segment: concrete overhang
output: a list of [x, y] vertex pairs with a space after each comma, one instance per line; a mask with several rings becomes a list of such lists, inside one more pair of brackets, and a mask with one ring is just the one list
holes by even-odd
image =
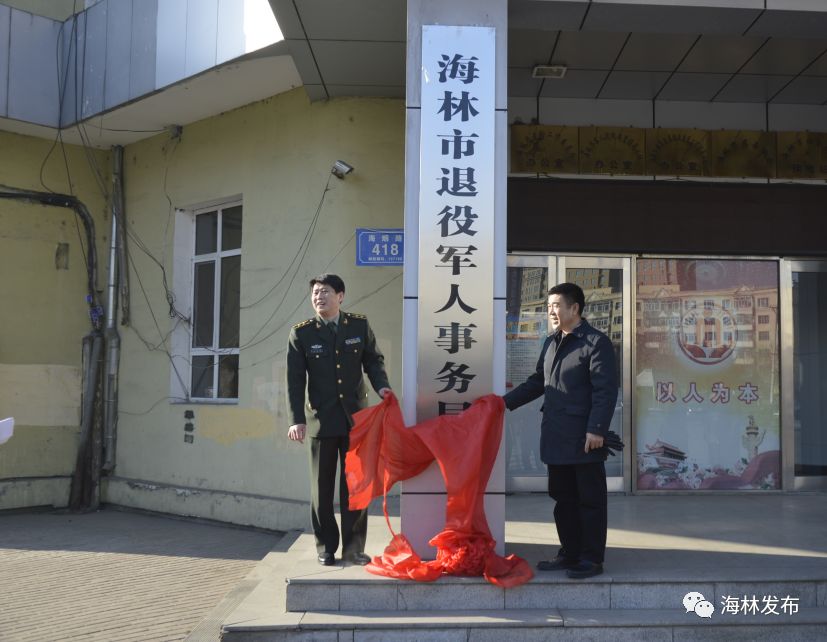
[[[106, 112], [94, 116], [61, 131], [63, 142], [105, 148], [115, 145], [126, 145], [154, 135], [176, 125], [183, 126], [290, 90], [301, 85], [301, 80], [286, 45], [283, 41], [211, 69]], [[3, 118], [0, 122], [0, 130], [43, 138], [56, 138], [57, 129], [11, 119]]]
[[[508, 92], [510, 98], [563, 98], [811, 105], [827, 105], [827, 2], [816, 0], [513, 0], [509, 3]], [[359, 4], [330, 0], [268, 0], [285, 39], [262, 50], [239, 57], [182, 80], [101, 111], [62, 131], [64, 141], [104, 147], [134, 142], [175, 125], [185, 125], [302, 85], [312, 101], [344, 96], [405, 98], [407, 7], [406, 0], [360, 0]], [[3, 117], [0, 129], [47, 138], [55, 138], [57, 129]], [[535, 65], [565, 65], [566, 73], [562, 79], [534, 79], [531, 73]]]
[[[511, 0], [509, 7], [509, 97], [532, 97], [729, 102], [823, 105], [827, 101], [827, 2], [816, 0]], [[364, 0], [358, 4], [329, 0], [269, 0], [311, 101], [343, 96], [405, 97], [406, 0]], [[542, 80], [530, 77], [534, 65], [563, 64], [568, 72], [561, 80]]]

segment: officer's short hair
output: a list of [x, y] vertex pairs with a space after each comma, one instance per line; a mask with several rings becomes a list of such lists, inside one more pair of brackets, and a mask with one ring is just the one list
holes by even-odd
[[311, 292], [315, 284], [323, 284], [332, 287], [336, 293], [345, 293], [345, 285], [343, 280], [337, 275], [333, 274], [324, 273], [310, 280], [310, 286]]
[[578, 314], [582, 317], [585, 304], [585, 298], [583, 290], [577, 284], [567, 282], [556, 285], [549, 289], [548, 295], [558, 294], [570, 305], [577, 303], [579, 307]]

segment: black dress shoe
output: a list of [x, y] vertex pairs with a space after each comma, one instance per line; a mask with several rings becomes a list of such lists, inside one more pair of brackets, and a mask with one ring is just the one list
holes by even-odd
[[567, 570], [567, 577], [574, 579], [583, 579], [595, 576], [603, 573], [603, 566], [604, 565], [588, 561], [581, 561], [575, 566]]
[[349, 553], [343, 558], [347, 561], [356, 565], [365, 566], [371, 562], [371, 557], [361, 552], [355, 553]]
[[536, 566], [539, 571], [553, 571], [570, 569], [578, 565], [578, 561], [575, 559], [567, 558], [559, 555], [550, 560], [539, 561]]
[[327, 566], [333, 566], [335, 563], [335, 559], [334, 554], [326, 552], [318, 554], [318, 561], [320, 565]]

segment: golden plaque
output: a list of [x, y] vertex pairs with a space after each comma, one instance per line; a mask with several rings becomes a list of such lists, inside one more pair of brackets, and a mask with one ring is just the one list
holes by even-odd
[[646, 174], [664, 176], [708, 176], [708, 134], [707, 130], [689, 129], [670, 129], [658, 128], [646, 130]]
[[642, 175], [645, 171], [645, 130], [634, 128], [606, 127], [581, 127], [580, 132], [580, 148], [579, 169], [582, 174]]
[[577, 156], [578, 140], [578, 127], [534, 125], [511, 125], [511, 145], [512, 151], [511, 172], [520, 173], [555, 174], [559, 173], [576, 174], [578, 170]]
[[827, 178], [827, 134], [810, 132], [777, 132], [777, 174], [778, 178], [801, 179], [819, 179]]
[[781, 132], [681, 129], [649, 129], [610, 127], [582, 127], [535, 125], [511, 125], [511, 172], [541, 174], [587, 174], [685, 176], [785, 178], [790, 179], [827, 179], [827, 133], [809, 132]]
[[710, 166], [711, 176], [728, 177], [756, 177], [771, 178], [776, 176], [776, 148], [774, 132], [752, 131], [709, 131]]

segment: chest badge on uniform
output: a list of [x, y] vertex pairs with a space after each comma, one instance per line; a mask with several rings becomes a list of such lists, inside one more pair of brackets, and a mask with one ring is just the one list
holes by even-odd
[[362, 341], [361, 337], [353, 337], [345, 340], [345, 345], [351, 345], [359, 343]]
[[314, 344], [310, 346], [310, 353], [315, 355], [322, 354], [323, 354], [325, 349], [324, 345], [320, 344]]

